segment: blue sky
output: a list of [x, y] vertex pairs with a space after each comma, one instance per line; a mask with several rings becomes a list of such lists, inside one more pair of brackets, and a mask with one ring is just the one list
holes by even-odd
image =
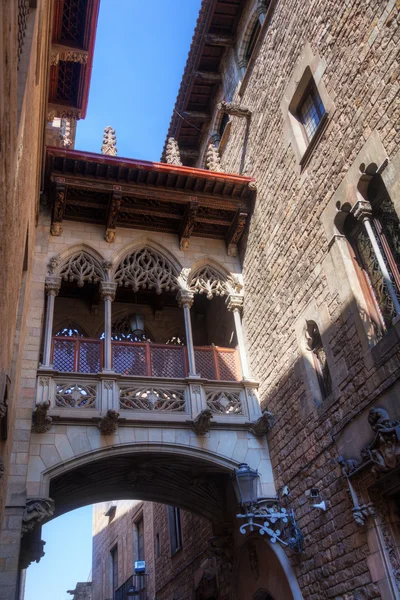
[[104, 126], [111, 125], [116, 131], [119, 156], [159, 161], [178, 91], [200, 6], [200, 0], [101, 0], [101, 4], [88, 109], [86, 119], [78, 123], [76, 149], [100, 152]]
[[[86, 119], [78, 123], [75, 149], [100, 152], [104, 127], [110, 125], [116, 130], [118, 156], [158, 161], [162, 151], [200, 6], [201, 0], [101, 0], [95, 52], [88, 108]], [[72, 599], [65, 591], [75, 588], [77, 581], [87, 581], [91, 566], [91, 507], [86, 507], [56, 519], [43, 527], [43, 538], [46, 542], [45, 556], [40, 562], [29, 567], [27, 575], [26, 600], [61, 600]]]

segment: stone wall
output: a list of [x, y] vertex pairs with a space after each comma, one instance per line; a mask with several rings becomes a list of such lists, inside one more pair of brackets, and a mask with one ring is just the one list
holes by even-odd
[[[382, 175], [397, 207], [398, 184], [399, 105], [398, 56], [400, 21], [398, 2], [349, 0], [343, 3], [309, 0], [303, 2], [291, 1], [276, 3], [256, 57], [252, 61], [244, 83], [238, 82], [234, 98], [252, 111], [246, 140], [246, 120], [233, 117], [223, 156], [223, 165], [228, 172], [242, 172], [257, 179], [258, 191], [250, 226], [241, 247], [245, 288], [244, 323], [253, 376], [260, 381], [262, 406], [275, 414], [275, 425], [268, 437], [277, 488], [288, 485], [290, 498], [305, 537], [305, 552], [292, 559], [304, 597], [311, 600], [325, 598], [379, 598], [381, 593], [376, 585], [380, 576], [368, 570], [366, 533], [353, 520], [351, 503], [337, 461], [336, 436], [358, 412], [373, 402], [379, 403], [383, 390], [395, 400], [396, 394], [391, 387], [400, 374], [398, 325], [391, 329], [373, 349], [366, 343], [355, 288], [358, 283], [337, 266], [340, 240], [328, 236], [322, 222], [324, 210], [334, 215], [338, 189], [341, 203], [353, 188], [339, 185], [352, 168], [356, 172], [367, 153], [379, 167], [385, 154], [389, 159], [388, 171]], [[334, 105], [325, 128], [306, 165], [301, 169], [287, 133], [281, 106], [284, 94], [307, 42], [323, 66], [322, 81]], [[297, 331], [311, 312], [323, 325], [322, 333], [334, 379], [334, 393], [318, 408], [304, 374], [303, 359]], [[311, 509], [304, 492], [312, 487], [318, 487], [329, 505], [326, 513]], [[234, 52], [229, 50], [226, 59], [226, 78], [232, 78]]]
[[[0, 520], [8, 531], [6, 536], [0, 539], [1, 566], [0, 585], [11, 583], [18, 559], [19, 525], [22, 511], [14, 508], [3, 518], [4, 504], [24, 505], [25, 499], [25, 480], [29, 433], [18, 428], [19, 419], [31, 413], [33, 395], [30, 396], [28, 406], [22, 401], [17, 415], [16, 400], [20, 398], [30, 366], [21, 366], [22, 348], [29, 352], [31, 340], [26, 331], [27, 299], [31, 292], [32, 258], [35, 241], [35, 229], [40, 197], [43, 142], [43, 132], [45, 124], [49, 41], [46, 36], [49, 29], [51, 3], [47, 0], [39, 0], [27, 16], [25, 34], [18, 65], [18, 0], [12, 0], [0, 6], [0, 183], [2, 198], [0, 205], [0, 264], [3, 287], [0, 304], [0, 334], [2, 342], [0, 350], [0, 393], [3, 400], [5, 387], [9, 387], [8, 398], [7, 441], [0, 441], [0, 455], [5, 467], [4, 475], [0, 481]], [[15, 460], [17, 450], [20, 458]]]

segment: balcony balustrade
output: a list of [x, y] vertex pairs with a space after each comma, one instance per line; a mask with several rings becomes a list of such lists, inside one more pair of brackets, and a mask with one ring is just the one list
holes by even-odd
[[112, 341], [112, 370], [104, 369], [104, 341], [97, 339], [55, 336], [52, 341], [52, 365], [40, 367], [38, 374], [36, 403], [48, 403], [51, 416], [57, 420], [94, 422], [111, 409], [119, 412], [121, 423], [157, 421], [167, 423], [186, 423], [195, 418], [202, 410], [210, 409], [215, 423], [235, 422], [238, 426], [254, 421], [261, 415], [255, 382], [241, 378], [240, 362], [237, 349], [213, 346], [193, 348], [198, 372], [194, 377], [189, 371], [187, 347], [162, 344]]
[[[183, 379], [189, 375], [187, 347], [161, 344], [112, 341], [112, 370], [116, 373], [124, 376]], [[52, 362], [55, 371], [67, 373], [80, 373], [93, 374], [98, 373], [102, 370], [104, 361], [104, 340], [85, 338], [58, 337], [53, 337], [52, 356]], [[240, 363], [237, 349], [212, 346], [194, 348], [197, 370], [202, 378], [212, 381], [240, 381], [241, 377]]]

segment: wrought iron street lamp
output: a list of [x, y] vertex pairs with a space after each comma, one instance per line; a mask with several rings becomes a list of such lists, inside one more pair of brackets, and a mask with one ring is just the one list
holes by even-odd
[[[246, 528], [251, 532], [257, 528], [261, 535], [267, 535], [272, 543], [279, 541], [282, 545], [287, 546], [296, 552], [302, 552], [302, 547], [303, 537], [301, 532], [296, 523], [294, 512], [292, 509], [287, 509], [280, 504], [277, 500], [269, 500], [259, 499], [258, 494], [259, 475], [257, 470], [253, 470], [247, 464], [241, 463], [235, 473], [238, 495], [238, 502], [246, 513], [237, 515], [237, 519], [246, 519], [247, 521], [240, 526], [240, 532], [246, 535]], [[263, 520], [262, 524], [256, 521]]]
[[257, 470], [253, 470], [246, 463], [241, 463], [238, 470], [235, 471], [235, 475], [239, 494], [239, 502], [243, 507], [250, 506], [257, 503], [258, 499], [258, 489], [259, 475]]

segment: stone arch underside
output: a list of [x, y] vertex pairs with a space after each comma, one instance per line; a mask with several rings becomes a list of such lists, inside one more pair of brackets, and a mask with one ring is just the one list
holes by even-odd
[[135, 449], [126, 449], [122, 452], [95, 452], [47, 471], [43, 476], [48, 485], [48, 496], [55, 501], [55, 509], [54, 518], [64, 513], [89, 504], [113, 500], [132, 499], [170, 504], [195, 513], [217, 523], [225, 522], [227, 518], [227, 507], [234, 494], [232, 483], [233, 468], [201, 456], [188, 453], [183, 447], [180, 452], [160, 448], [152, 450], [150, 446], [142, 448], [140, 452]]

